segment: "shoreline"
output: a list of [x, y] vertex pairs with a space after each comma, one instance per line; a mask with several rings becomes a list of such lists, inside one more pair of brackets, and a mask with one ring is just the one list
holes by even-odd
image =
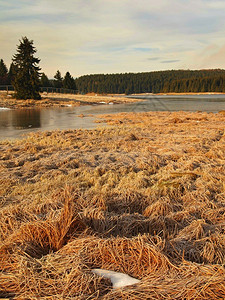
[[43, 93], [41, 94], [42, 98], [41, 100], [34, 100], [30, 99], [26, 100], [17, 100], [13, 98], [9, 95], [7, 96], [2, 93], [0, 95], [0, 107], [4, 108], [19, 109], [41, 108], [54, 107], [66, 107], [73, 106], [73, 107], [85, 105], [94, 105], [107, 104], [105, 105], [139, 102], [143, 101], [142, 99], [128, 98], [124, 96], [108, 95], [82, 95], [51, 93], [47, 94]]
[[180, 96], [197, 95], [195, 96], [200, 95], [225, 95], [225, 93], [215, 92], [204, 92], [194, 93], [191, 92], [187, 93], [159, 93], [154, 95], [160, 95], [177, 96], [181, 95]]
[[166, 95], [171, 96], [169, 95], [174, 96], [180, 96], [178, 95], [182, 96], [195, 95], [225, 95], [225, 93], [219, 92], [193, 92], [179, 93], [172, 92], [168, 93], [144, 93], [132, 94], [128, 96], [147, 96], [145, 95], [160, 96]]
[[[196, 93], [155, 93], [157, 94], [149, 93], [143, 93], [127, 95], [123, 94], [109, 94], [103, 95], [91, 93], [90, 94], [82, 95], [51, 93], [48, 94], [44, 93], [41, 94], [42, 98], [41, 100], [34, 100], [30, 99], [26, 100], [17, 100], [12, 98], [10, 94], [7, 96], [5, 92], [0, 92], [0, 108], [21, 109], [39, 108], [58, 107], [68, 107], [73, 106], [73, 107], [85, 105], [97, 105], [104, 104], [108, 105], [115, 104], [132, 103], [144, 101], [140, 96], [180, 96], [217, 95], [225, 95], [225, 93], [214, 92]], [[139, 98], [135, 98], [136, 95]]]

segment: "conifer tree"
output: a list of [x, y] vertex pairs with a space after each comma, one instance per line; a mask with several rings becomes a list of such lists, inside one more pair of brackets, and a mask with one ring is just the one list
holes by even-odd
[[13, 62], [12, 62], [9, 69], [8, 76], [8, 84], [12, 85], [15, 78], [16, 72], [16, 67]]
[[38, 66], [40, 59], [33, 56], [37, 51], [33, 44], [33, 40], [30, 40], [26, 37], [22, 37], [22, 39], [17, 47], [17, 53], [13, 57], [13, 62], [16, 68], [16, 74], [13, 83], [15, 91], [15, 95], [17, 99], [33, 99], [37, 100], [41, 98], [39, 91], [40, 80], [39, 79], [40, 75], [39, 70], [40, 72], [40, 67]]
[[41, 77], [40, 84], [42, 87], [51, 87], [51, 84], [48, 78], [45, 73], [42, 73]]
[[74, 79], [68, 71], [65, 75], [65, 76], [63, 80], [63, 87], [66, 89], [71, 89], [75, 90], [76, 88], [75, 80]]
[[63, 79], [61, 75], [61, 73], [58, 69], [54, 77], [55, 81], [54, 79], [54, 86], [57, 88], [62, 88], [63, 84]]
[[2, 58], [0, 61], [0, 85], [4, 85], [8, 83], [8, 70]]

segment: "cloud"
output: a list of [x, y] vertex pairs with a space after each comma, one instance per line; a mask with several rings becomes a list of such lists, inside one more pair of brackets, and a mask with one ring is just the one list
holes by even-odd
[[211, 44], [203, 49], [203, 50], [199, 52], [193, 56], [193, 62], [195, 62], [196, 63], [192, 63], [191, 67], [194, 68], [204, 69], [204, 68], [208, 69], [213, 68], [224, 68], [225, 64], [225, 41], [223, 45]]
[[163, 9], [155, 9], [155, 6], [151, 4], [151, 0], [149, 5], [144, 5], [134, 12], [134, 19], [137, 24], [141, 30], [145, 30], [148, 28], [153, 28], [157, 30], [161, 30], [165, 32], [170, 30], [170, 34], [199, 34], [211, 32], [217, 32], [222, 25], [224, 28], [224, 18], [225, 2], [223, 5], [223, 10], [220, 9], [216, 10], [212, 10], [211, 7], [212, 2], [195, 1], [178, 1], [172, 0], [170, 1], [159, 1], [164, 3]]
[[161, 63], [173, 63], [181, 61], [179, 60], [164, 60], [166, 61], [161, 61]]
[[[11, 0], [0, 3], [0, 17], [1, 33], [0, 38], [2, 58], [9, 64], [19, 39], [25, 35], [34, 40], [34, 44], [38, 50], [37, 54], [41, 59], [41, 66], [44, 72], [53, 77], [56, 69], [60, 69], [63, 74], [68, 70], [75, 76], [88, 73], [119, 72], [135, 72], [159, 70], [166, 64], [176, 63], [177, 68], [184, 66], [188, 68], [196, 65], [196, 57], [199, 66], [209, 66], [207, 59], [211, 58], [211, 67], [220, 65], [221, 69], [225, 67], [223, 56], [219, 49], [225, 44], [224, 32], [225, 28], [224, 12], [225, 8], [225, 2], [217, 0], [160, 0], [156, 1], [150, 0], [66, 0], [62, 1], [56, 0], [23, 0], [19, 1]], [[218, 45], [216, 49], [207, 50], [207, 54], [201, 55], [201, 52], [212, 44]], [[216, 54], [220, 56], [220, 60], [216, 58]]]
[[162, 59], [159, 57], [153, 57], [151, 58], [147, 58], [147, 60], [154, 61]]
[[135, 51], [144, 52], [154, 52], [159, 50], [160, 49], [154, 48], [150, 48], [146, 47], [148, 48], [140, 47], [134, 48]]

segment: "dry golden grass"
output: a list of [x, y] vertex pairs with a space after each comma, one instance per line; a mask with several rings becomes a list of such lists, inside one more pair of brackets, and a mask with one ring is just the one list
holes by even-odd
[[[135, 113], [101, 116], [100, 121], [113, 125], [92, 130], [76, 130], [56, 131], [31, 134], [22, 140], [0, 141], [0, 297], [14, 299], [189, 299], [225, 299], [225, 293], [225, 118], [224, 114], [168, 112]], [[94, 268], [101, 268], [126, 273], [141, 280], [139, 284], [113, 290], [109, 280], [99, 277], [90, 271]]]
[[128, 103], [144, 101], [141, 99], [127, 98], [123, 96], [116, 97], [116, 95], [87, 95], [72, 94], [50, 93], [41, 93], [42, 100], [34, 100], [30, 99], [26, 100], [17, 100], [12, 97], [12, 91], [7, 96], [6, 92], [0, 92], [0, 107], [14, 108], [18, 108], [20, 109], [24, 108], [51, 107], [58, 107], [75, 106], [95, 104], [111, 104]]

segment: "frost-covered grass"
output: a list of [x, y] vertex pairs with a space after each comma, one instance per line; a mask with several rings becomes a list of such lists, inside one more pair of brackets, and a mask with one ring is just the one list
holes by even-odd
[[[225, 298], [225, 152], [225, 114], [154, 112], [150, 113], [109, 115], [101, 118], [112, 126], [92, 130], [77, 130], [57, 131], [32, 134], [22, 140], [0, 142], [0, 281], [0, 297], [16, 299], [219, 299]], [[113, 289], [111, 280], [93, 273], [92, 269], [101, 269], [123, 273], [140, 280], [137, 284]]]

